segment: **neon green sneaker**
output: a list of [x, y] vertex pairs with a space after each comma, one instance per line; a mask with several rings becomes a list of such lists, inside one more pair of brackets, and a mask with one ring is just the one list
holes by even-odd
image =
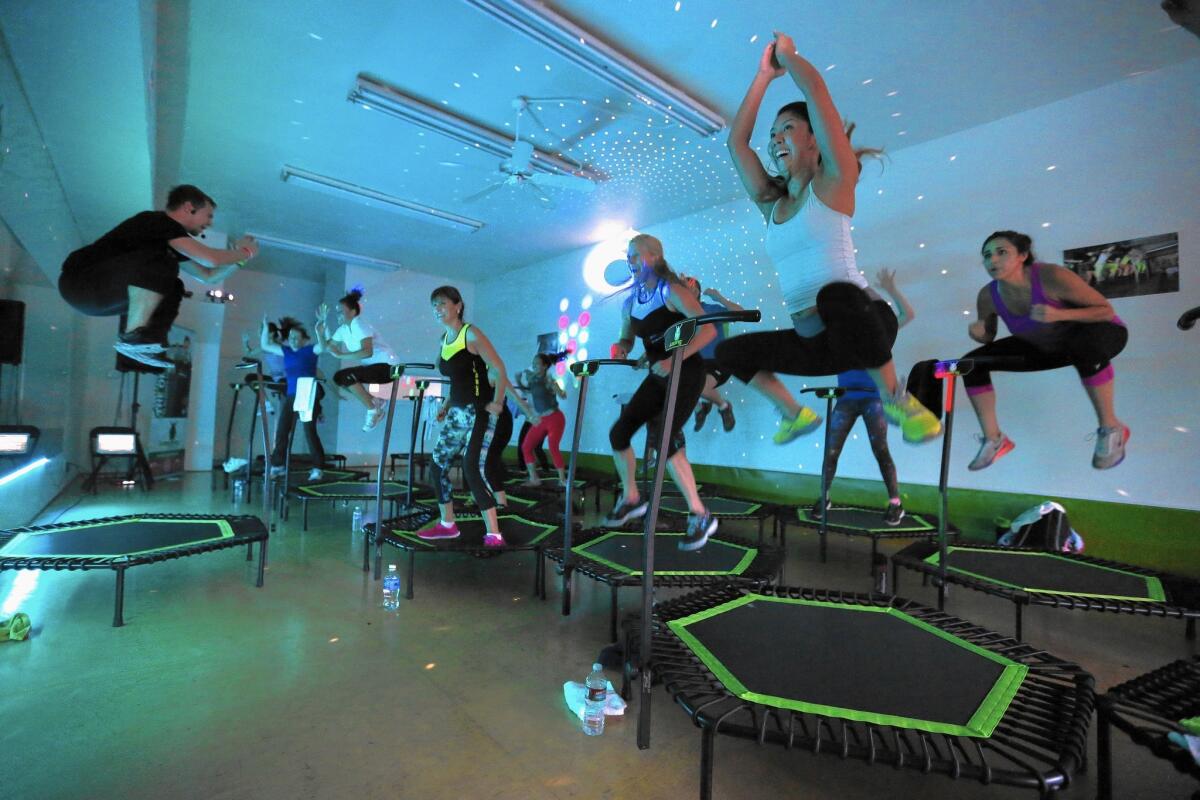
[[777, 430], [773, 437], [773, 441], [779, 445], [785, 444], [799, 437], [811, 432], [822, 424], [822, 417], [811, 409], [805, 406], [801, 406], [800, 410], [794, 419], [789, 420], [785, 418], [781, 421]]
[[942, 428], [940, 421], [914, 397], [905, 390], [898, 395], [884, 399], [884, 410], [889, 423], [900, 427], [905, 441], [913, 444], [927, 442], [939, 436]]

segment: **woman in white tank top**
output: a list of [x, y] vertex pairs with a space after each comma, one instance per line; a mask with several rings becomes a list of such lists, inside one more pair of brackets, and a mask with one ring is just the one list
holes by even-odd
[[[940, 422], [898, 384], [891, 353], [898, 323], [888, 304], [867, 290], [867, 283], [857, 268], [849, 227], [854, 210], [860, 155], [879, 152], [853, 149], [849, 139], [854, 125], [845, 128], [819, 71], [798, 54], [792, 38], [776, 31], [774, 41], [765, 48], [756, 75], [732, 123], [728, 146], [745, 188], [767, 221], [766, 250], [774, 263], [794, 330], [745, 334], [724, 341], [715, 353], [722, 366], [766, 396], [784, 416], [773, 440], [780, 445], [818, 428], [822, 417], [798, 402], [775, 374], [825, 375], [866, 368], [878, 385], [890, 423], [901, 426], [907, 442], [924, 442], [940, 434]], [[780, 176], [770, 177], [750, 144], [753, 125], [768, 84], [787, 73], [809, 101], [789, 103], [780, 110], [771, 129], [769, 156]]]

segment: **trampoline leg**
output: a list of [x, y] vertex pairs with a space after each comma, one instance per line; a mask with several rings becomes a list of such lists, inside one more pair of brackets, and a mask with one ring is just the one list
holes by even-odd
[[873, 536], [871, 538], [872, 547], [871, 556], [871, 564], [870, 573], [873, 577], [876, 573], [877, 567], [878, 541], [877, 537]]
[[260, 544], [259, 555], [259, 559], [257, 572], [256, 587], [261, 588], [264, 583], [264, 578], [267, 555], [267, 540], [263, 539]]
[[246, 560], [250, 562], [253, 558], [254, 546], [253, 542], [249, 542], [247, 546]]
[[414, 598], [413, 587], [415, 571], [415, 550], [409, 550], [407, 583], [405, 597], [409, 600]]
[[307, 532], [308, 522], [308, 504], [307, 499], [302, 499], [302, 530]]
[[615, 584], [610, 587], [611, 602], [610, 605], [610, 636], [609, 640], [613, 642], [617, 641], [618, 637], [617, 629], [618, 625], [618, 588]]
[[700, 765], [700, 800], [712, 800], [712, 776], [714, 749], [714, 733], [710, 727], [703, 726], [702, 731]]
[[562, 575], [562, 603], [561, 616], [569, 616], [571, 612], [572, 599], [571, 592], [571, 568], [564, 563]]
[[536, 550], [534, 551], [535, 559], [535, 567], [533, 583], [533, 596], [536, 598], [541, 599], [540, 587], [541, 587], [540, 575], [541, 564], [542, 562], [540, 553]]
[[123, 627], [123, 608], [125, 577], [125, 567], [118, 567], [116, 570], [116, 578], [115, 599], [113, 627]]
[[1192, 618], [1187, 619], [1185, 629], [1185, 638], [1190, 641], [1196, 639], [1196, 620], [1193, 616]]
[[898, 579], [899, 573], [899, 566], [896, 562], [892, 561], [891, 567], [892, 579], [892, 585], [891, 587], [893, 596], [899, 593]]
[[1111, 726], [1103, 713], [1099, 713], [1097, 728], [1097, 760], [1098, 764], [1097, 785], [1097, 800], [1112, 800], [1112, 765], [1111, 742]]
[[1019, 641], [1023, 641], [1023, 604], [1019, 602], [1015, 602], [1015, 638]]
[[626, 625], [624, 630], [622, 676], [620, 695], [627, 703], [630, 700], [631, 680], [634, 669], [632, 653], [633, 639], [632, 633], [634, 626], [630, 625]]

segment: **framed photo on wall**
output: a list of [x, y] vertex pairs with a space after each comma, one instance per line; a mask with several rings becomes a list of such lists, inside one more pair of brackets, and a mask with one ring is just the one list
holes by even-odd
[[1169, 233], [1076, 248], [1063, 251], [1064, 264], [1109, 299], [1113, 299], [1179, 291], [1179, 250], [1177, 233]]

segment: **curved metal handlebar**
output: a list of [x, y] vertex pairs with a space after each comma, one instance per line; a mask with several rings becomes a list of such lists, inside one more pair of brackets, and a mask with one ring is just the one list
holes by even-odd
[[436, 368], [435, 364], [424, 362], [408, 362], [394, 365], [392, 366], [398, 366], [406, 369], [429, 369], [431, 370]]
[[[731, 322], [760, 322], [762, 313], [756, 309], [739, 311], [727, 310], [709, 313], [683, 320], [672, 326], [685, 324], [689, 322], [697, 326], [705, 324], [717, 324]], [[661, 343], [672, 328], [668, 328], [664, 333], [651, 336], [650, 340], [655, 343]]]
[[831, 387], [817, 387], [803, 388], [800, 393], [813, 393], [823, 399], [837, 398], [843, 396], [847, 390], [845, 387], [837, 386]]
[[634, 367], [638, 365], [639, 361], [630, 359], [594, 359], [590, 360], [580, 361], [571, 364], [569, 368], [571, 372], [577, 376], [591, 376], [597, 373], [600, 366], [615, 365]]
[[1200, 305], [1186, 312], [1178, 319], [1177, 324], [1178, 328], [1182, 330], [1190, 330], [1200, 317]]
[[970, 373], [976, 366], [994, 369], [1018, 369], [1024, 367], [1027, 362], [1025, 358], [1020, 356], [978, 356], [974, 357], [942, 360], [936, 362], [934, 369], [934, 376], [939, 379], [951, 374], [963, 376]]

